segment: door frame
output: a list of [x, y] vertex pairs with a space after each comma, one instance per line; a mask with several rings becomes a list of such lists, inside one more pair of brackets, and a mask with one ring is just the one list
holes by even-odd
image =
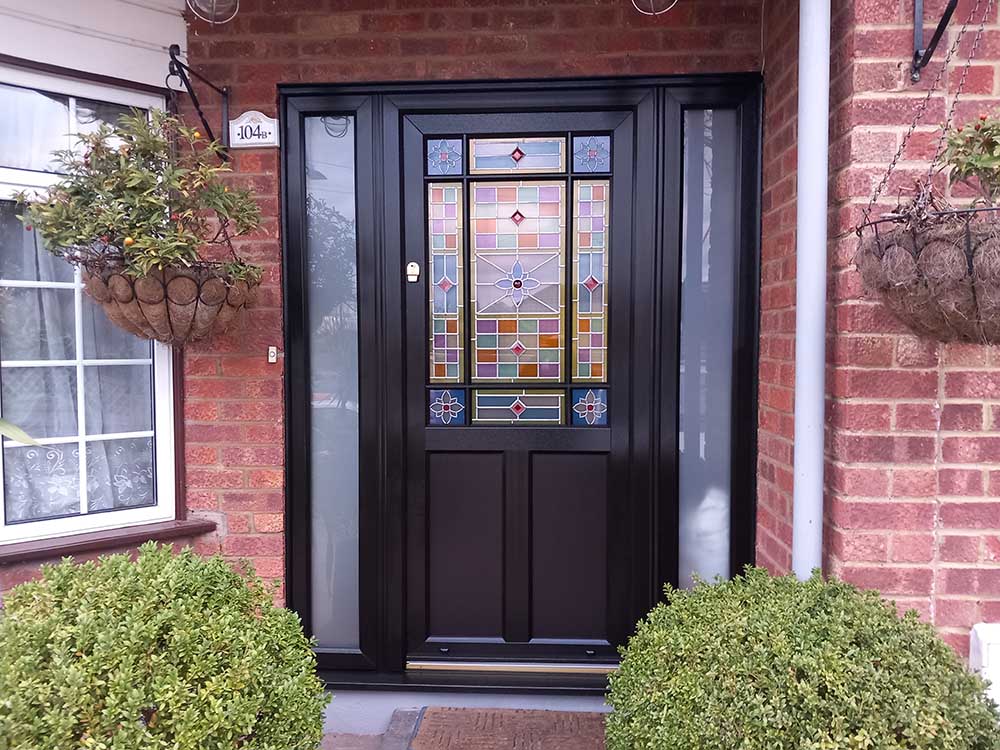
[[[458, 82], [280, 86], [282, 275], [285, 330], [285, 568], [288, 605], [300, 614], [308, 635], [311, 621], [310, 406], [305, 250], [305, 163], [304, 118], [321, 114], [352, 114], [357, 117], [356, 156], [360, 401], [371, 405], [360, 418], [360, 649], [317, 649], [318, 668], [341, 682], [403, 682], [406, 653], [406, 463], [404, 351], [401, 177], [397, 165], [405, 115], [427, 113], [509, 111], [514, 100], [519, 111], [621, 108], [647, 111], [658, 135], [637, 158], [655, 164], [656, 179], [649, 193], [636, 192], [657, 219], [634, 224], [634, 243], [655, 249], [654, 255], [680, 253], [680, 195], [661, 188], [682, 170], [682, 130], [684, 109], [736, 108], [740, 125], [740, 253], [734, 315], [733, 435], [732, 478], [731, 557], [733, 574], [754, 560], [756, 505], [757, 366], [758, 362], [762, 80], [758, 73], [725, 75], [492, 82]], [[633, 581], [637, 595], [652, 603], [660, 596], [660, 581], [677, 579], [677, 400], [652, 404], [659, 427], [648, 436], [649, 470], [630, 480], [659, 504], [634, 523], [634, 534], [651, 534], [653, 556], [643, 580]], [[648, 356], [651, 381], [663, 393], [678, 393], [679, 334], [675, 346]], [[679, 293], [670, 304], [659, 304], [644, 326], [651, 341], [662, 341], [661, 331], [679, 331]], [[654, 268], [659, 289], [679, 289], [679, 279]], [[569, 685], [572, 679], [539, 677], [531, 683]], [[466, 676], [453, 678], [456, 684], [469, 682]]]

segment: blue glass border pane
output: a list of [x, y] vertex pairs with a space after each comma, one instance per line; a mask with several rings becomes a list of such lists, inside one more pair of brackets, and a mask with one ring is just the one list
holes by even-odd
[[429, 424], [435, 426], [464, 426], [466, 422], [466, 400], [465, 391], [461, 389], [434, 389], [429, 391]]
[[579, 173], [607, 173], [611, 171], [611, 135], [592, 135], [590, 136], [573, 136], [573, 171]]
[[571, 390], [571, 407], [572, 425], [585, 427], [596, 426], [606, 426], [608, 422], [608, 390], [601, 388], [576, 388]]
[[426, 145], [427, 165], [427, 174], [432, 176], [443, 175], [461, 175], [463, 171], [463, 139], [434, 139], [428, 140]]

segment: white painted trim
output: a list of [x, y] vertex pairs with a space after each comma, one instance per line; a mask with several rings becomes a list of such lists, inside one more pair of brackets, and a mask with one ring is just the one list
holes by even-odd
[[163, 107], [163, 96], [101, 83], [96, 83], [73, 78], [0, 63], [0, 83], [73, 97], [89, 99], [146, 109]]

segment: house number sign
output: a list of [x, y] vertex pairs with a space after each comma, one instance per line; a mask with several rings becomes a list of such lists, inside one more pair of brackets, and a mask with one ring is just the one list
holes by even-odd
[[248, 148], [275, 147], [279, 146], [278, 123], [277, 119], [269, 117], [258, 111], [248, 111], [229, 122], [229, 148]]

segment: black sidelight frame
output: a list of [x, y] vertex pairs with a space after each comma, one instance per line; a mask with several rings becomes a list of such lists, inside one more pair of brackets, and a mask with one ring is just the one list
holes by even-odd
[[[637, 214], [650, 219], [632, 223], [633, 266], [647, 262], [650, 272], [635, 300], [652, 314], [633, 316], [633, 371], [642, 373], [646, 392], [666, 394], [648, 404], [632, 401], [631, 407], [652, 409], [649, 432], [632, 438], [646, 460], [634, 462], [627, 477], [632, 493], [646, 499], [622, 527], [619, 545], [641, 539], [654, 558], [637, 560], [631, 570], [611, 573], [626, 581], [635, 607], [649, 607], [660, 595], [660, 583], [678, 578], [678, 408], [681, 226], [684, 110], [726, 107], [737, 111], [740, 128], [739, 222], [740, 256], [735, 293], [734, 340], [731, 556], [733, 574], [755, 559], [757, 378], [759, 314], [761, 78], [755, 74], [734, 75], [650, 78], [357, 85], [293, 85], [280, 87], [283, 265], [285, 331], [286, 467], [286, 580], [289, 605], [300, 614], [308, 633], [311, 621], [310, 412], [307, 266], [305, 262], [305, 118], [312, 116], [347, 113], [356, 117], [359, 358], [361, 415], [360, 424], [360, 649], [317, 651], [320, 670], [336, 670], [342, 679], [368, 671], [371, 681], [404, 671], [407, 653], [406, 562], [408, 554], [405, 499], [408, 493], [407, 410], [415, 408], [405, 386], [407, 322], [403, 314], [405, 297], [401, 153], [404, 135], [422, 116], [467, 113], [621, 112], [634, 114], [635, 128], [652, 128], [637, 142], [633, 193]], [[549, 684], [571, 686], [573, 677], [549, 678]], [[467, 685], [469, 674], [455, 680]]]

